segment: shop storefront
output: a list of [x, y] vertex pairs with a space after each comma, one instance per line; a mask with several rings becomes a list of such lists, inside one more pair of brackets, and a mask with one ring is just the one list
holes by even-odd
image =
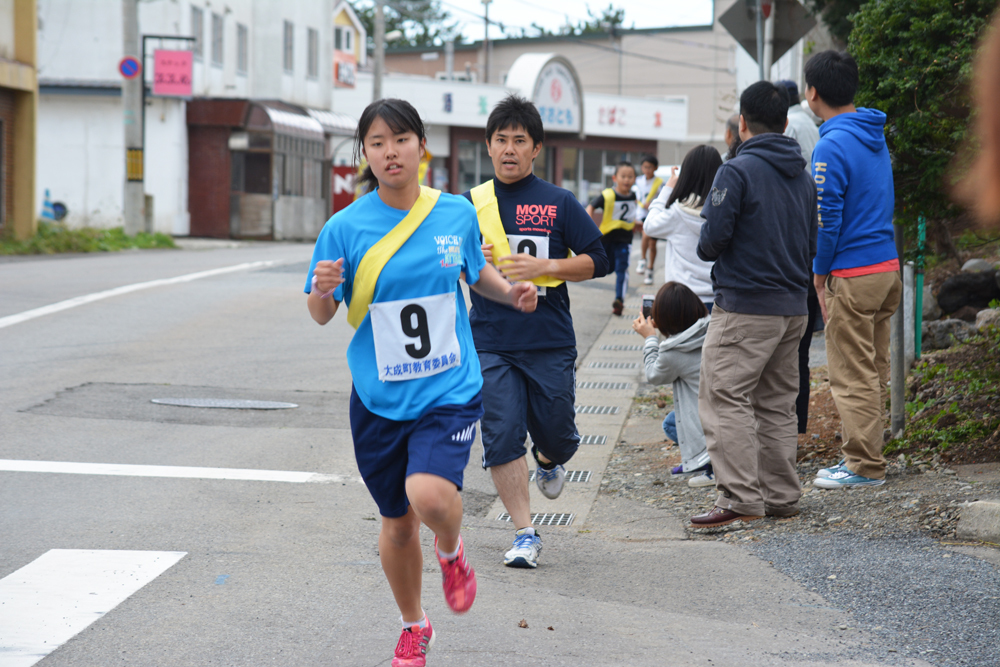
[[331, 213], [330, 156], [334, 146], [355, 131], [352, 119], [324, 111], [308, 110], [276, 102], [252, 102], [244, 100], [195, 100], [188, 104], [189, 168], [191, 236], [204, 236], [290, 240], [314, 239]]
[[[434, 155], [427, 184], [459, 194], [493, 176], [493, 167], [485, 143], [485, 128], [490, 109], [512, 91], [532, 100], [541, 113], [546, 136], [544, 149], [535, 160], [535, 175], [574, 192], [581, 201], [589, 200], [610, 184], [610, 177], [618, 161], [627, 160], [638, 165], [643, 155], [656, 153], [658, 141], [683, 141], [687, 134], [687, 100], [684, 96], [655, 99], [584, 93], [571, 63], [557, 54], [531, 54], [521, 55], [508, 72], [505, 86], [411, 77], [386, 77], [383, 84], [386, 96], [405, 99], [413, 103], [428, 126], [428, 147]], [[339, 89], [334, 97], [334, 108], [357, 118], [371, 99], [370, 80], [359, 77], [358, 86], [347, 95]]]

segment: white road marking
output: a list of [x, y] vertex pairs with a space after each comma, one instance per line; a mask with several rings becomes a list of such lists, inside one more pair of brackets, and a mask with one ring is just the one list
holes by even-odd
[[0, 472], [23, 472], [148, 477], [225, 480], [301, 483], [363, 482], [360, 477], [345, 475], [308, 472], [174, 466], [116, 464], [0, 459]]
[[162, 286], [187, 282], [218, 275], [229, 273], [273, 266], [280, 263], [272, 260], [252, 262], [178, 276], [173, 278], [161, 279], [127, 285], [66, 300], [6, 317], [0, 318], [0, 329], [43, 316], [119, 295]]
[[4, 667], [31, 667], [178, 562], [187, 552], [144, 551], [77, 550], [55, 549], [48, 552], [0, 581], [0, 664]]

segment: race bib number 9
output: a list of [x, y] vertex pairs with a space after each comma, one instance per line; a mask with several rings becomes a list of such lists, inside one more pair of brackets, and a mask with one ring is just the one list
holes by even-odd
[[369, 305], [373, 334], [379, 381], [404, 381], [431, 376], [461, 365], [460, 345], [455, 332], [456, 322], [456, 301], [454, 292], [431, 296], [376, 303]]

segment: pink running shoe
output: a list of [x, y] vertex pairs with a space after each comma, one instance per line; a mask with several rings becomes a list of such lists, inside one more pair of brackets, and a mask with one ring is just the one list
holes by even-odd
[[[472, 605], [476, 596], [477, 584], [475, 573], [472, 567], [467, 562], [464, 551], [464, 544], [460, 536], [458, 554], [456, 558], [450, 561], [437, 556], [443, 572], [443, 585], [446, 601], [454, 613], [459, 614], [467, 612]], [[435, 537], [435, 551], [437, 554], [437, 537]]]
[[395, 651], [395, 656], [391, 662], [391, 667], [426, 667], [426, 655], [430, 650], [435, 639], [435, 634], [428, 618], [426, 627], [422, 628], [417, 624], [403, 629]]

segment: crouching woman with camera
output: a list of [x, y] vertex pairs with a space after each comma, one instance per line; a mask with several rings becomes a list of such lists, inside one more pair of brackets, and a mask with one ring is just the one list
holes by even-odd
[[[673, 475], [695, 475], [687, 481], [690, 487], [714, 486], [715, 482], [698, 408], [699, 379], [702, 348], [710, 320], [706, 306], [690, 288], [678, 282], [668, 282], [661, 287], [655, 297], [649, 317], [641, 313], [632, 323], [633, 329], [645, 338], [644, 353], [645, 376], [648, 382], [657, 385], [672, 384], [675, 411], [670, 413], [664, 421], [664, 432], [678, 443], [682, 459], [682, 463], [671, 471]], [[657, 330], [666, 338], [659, 342]], [[672, 433], [671, 422], [675, 422], [676, 433]]]

